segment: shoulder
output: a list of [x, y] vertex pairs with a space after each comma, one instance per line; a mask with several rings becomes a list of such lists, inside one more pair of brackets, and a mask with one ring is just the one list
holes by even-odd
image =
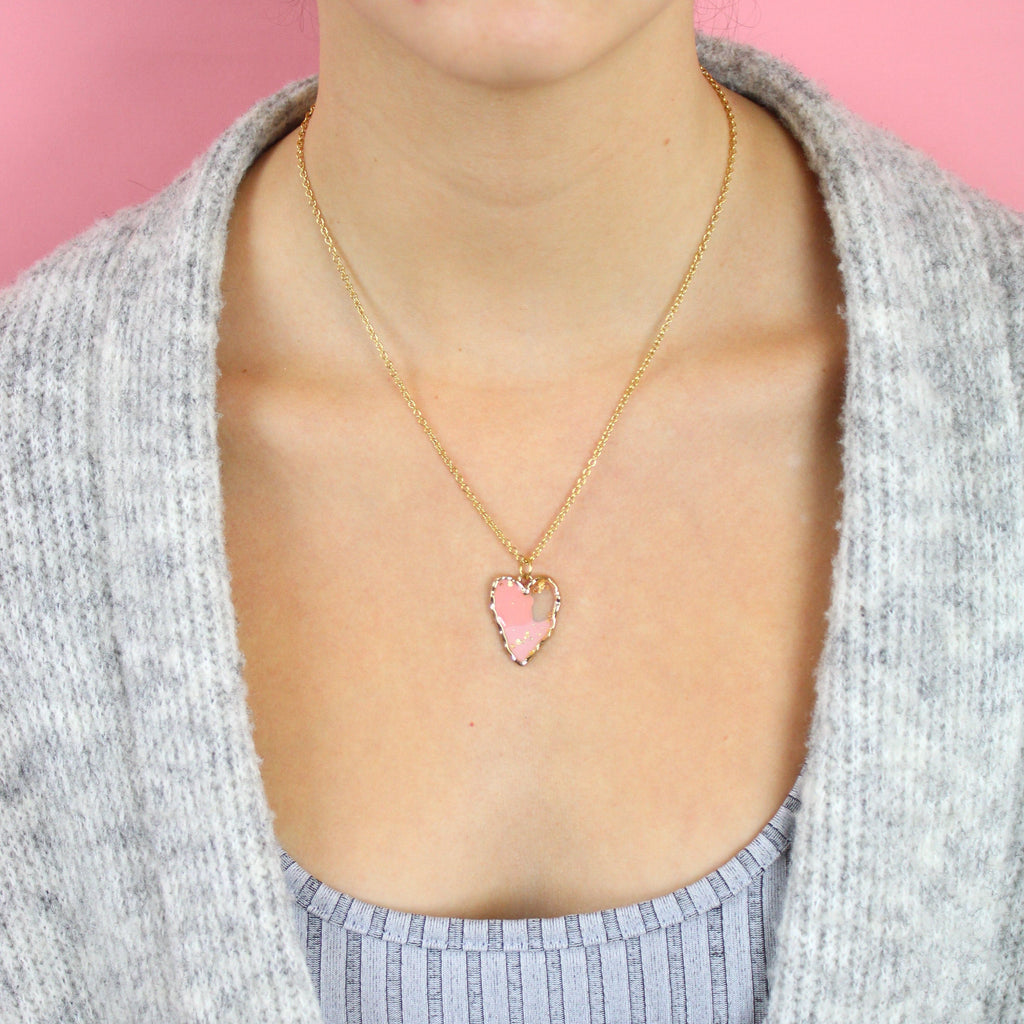
[[173, 209], [181, 196], [183, 181], [179, 180], [146, 204], [118, 211], [64, 244], [20, 274], [12, 285], [0, 293], [0, 370], [10, 382], [11, 376], [27, 369], [26, 362], [32, 362], [37, 373], [45, 365], [73, 358], [116, 312], [119, 303], [130, 300], [133, 278], [149, 270], [145, 256], [145, 237], [163, 233], [173, 220]]
[[[769, 110], [800, 143], [811, 169], [818, 175], [825, 198], [834, 200], [835, 213], [844, 214], [868, 206], [874, 211], [895, 214], [898, 221], [889, 225], [893, 230], [920, 228], [951, 232], [959, 224], [981, 222], [989, 229], [1019, 238], [1024, 225], [1024, 216], [986, 197], [940, 166], [934, 159], [881, 127], [857, 115], [802, 72], [775, 55], [726, 39], [699, 35], [697, 48], [703, 64], [724, 84]], [[913, 215], [915, 224], [900, 224], [900, 214]]]
[[936, 358], [955, 347], [961, 357], [974, 347], [1009, 356], [1020, 395], [1024, 371], [1024, 217], [967, 185], [928, 156], [889, 132], [859, 117], [792, 66], [768, 53], [727, 40], [701, 36], [697, 43], [701, 60], [722, 83], [770, 111], [795, 138], [817, 180], [829, 218], [844, 285], [846, 313], [851, 329], [862, 331], [895, 330], [907, 349]]
[[182, 175], [145, 203], [116, 212], [64, 244], [20, 274], [13, 284], [0, 292], [0, 365], [9, 372], [14, 351], [31, 338], [34, 353], [41, 356], [40, 339], [62, 351], [138, 302], [142, 284], [155, 278], [163, 288], [164, 305], [171, 306], [177, 297], [166, 290], [172, 284], [197, 286], [207, 275], [200, 273], [221, 257], [228, 218], [241, 177], [263, 149], [290, 128], [315, 93], [316, 78], [294, 82], [256, 104], [224, 132]]
[[228, 221], [240, 180], [260, 152], [300, 118], [317, 85], [314, 78], [293, 83], [260, 102], [236, 121], [175, 181], [146, 202], [103, 219], [20, 274], [13, 285], [0, 292], [0, 392], [8, 396], [4, 428], [41, 430], [70, 403], [106, 401], [103, 379], [113, 360], [123, 356], [137, 360], [160, 359], [160, 338], [190, 322], [194, 325], [215, 323], [220, 301], [219, 288]]
[[[968, 186], [926, 154], [886, 130], [857, 115], [796, 68], [781, 59], [753, 47], [717, 37], [698, 36], [698, 52], [702, 62], [719, 81], [770, 111], [800, 143], [811, 169], [818, 175], [825, 197], [836, 200], [836, 213], [867, 205], [896, 214], [918, 215], [917, 226], [953, 230], [958, 222], [985, 221], [992, 229], [1020, 237], [1024, 216], [1001, 205]], [[899, 221], [889, 226], [899, 229]]]

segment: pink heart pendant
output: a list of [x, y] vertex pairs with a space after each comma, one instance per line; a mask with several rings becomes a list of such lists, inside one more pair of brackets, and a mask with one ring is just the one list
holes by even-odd
[[546, 576], [528, 577], [525, 584], [515, 577], [502, 576], [492, 582], [490, 607], [495, 619], [506, 650], [517, 665], [525, 666], [553, 631], [560, 602], [559, 590], [553, 580]]

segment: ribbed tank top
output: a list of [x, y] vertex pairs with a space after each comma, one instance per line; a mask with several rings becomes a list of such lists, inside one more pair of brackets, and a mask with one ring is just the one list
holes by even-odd
[[774, 959], [776, 929], [782, 905], [804, 769], [773, 818], [748, 845], [717, 870], [669, 894], [614, 909], [554, 917], [511, 920], [446, 917], [408, 913], [367, 903], [321, 883], [278, 846], [298, 933], [326, 1024], [627, 1024], [759, 1024], [767, 1012], [769, 970]]

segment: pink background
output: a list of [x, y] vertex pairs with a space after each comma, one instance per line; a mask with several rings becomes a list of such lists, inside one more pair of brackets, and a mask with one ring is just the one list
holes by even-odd
[[[0, 283], [102, 215], [141, 201], [164, 186], [256, 99], [316, 68], [316, 29], [301, 0], [33, 0], [7, 4], [0, 22], [0, 212]], [[1017, 209], [1024, 209], [1024, 77], [1024, 1], [1015, 0], [738, 0], [701, 0], [705, 27], [752, 43], [790, 60], [859, 113], [927, 151], [967, 181]]]

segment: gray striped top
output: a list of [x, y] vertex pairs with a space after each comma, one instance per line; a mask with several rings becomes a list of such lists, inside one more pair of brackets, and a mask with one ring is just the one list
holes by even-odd
[[619, 1024], [749, 1024], [763, 1021], [767, 1011], [769, 971], [774, 960], [776, 929], [784, 895], [789, 857], [804, 769], [774, 817], [747, 846], [717, 870], [672, 893], [619, 908], [560, 917], [513, 920], [456, 918], [407, 913], [370, 904], [320, 883], [278, 846], [297, 930], [326, 1024]]

